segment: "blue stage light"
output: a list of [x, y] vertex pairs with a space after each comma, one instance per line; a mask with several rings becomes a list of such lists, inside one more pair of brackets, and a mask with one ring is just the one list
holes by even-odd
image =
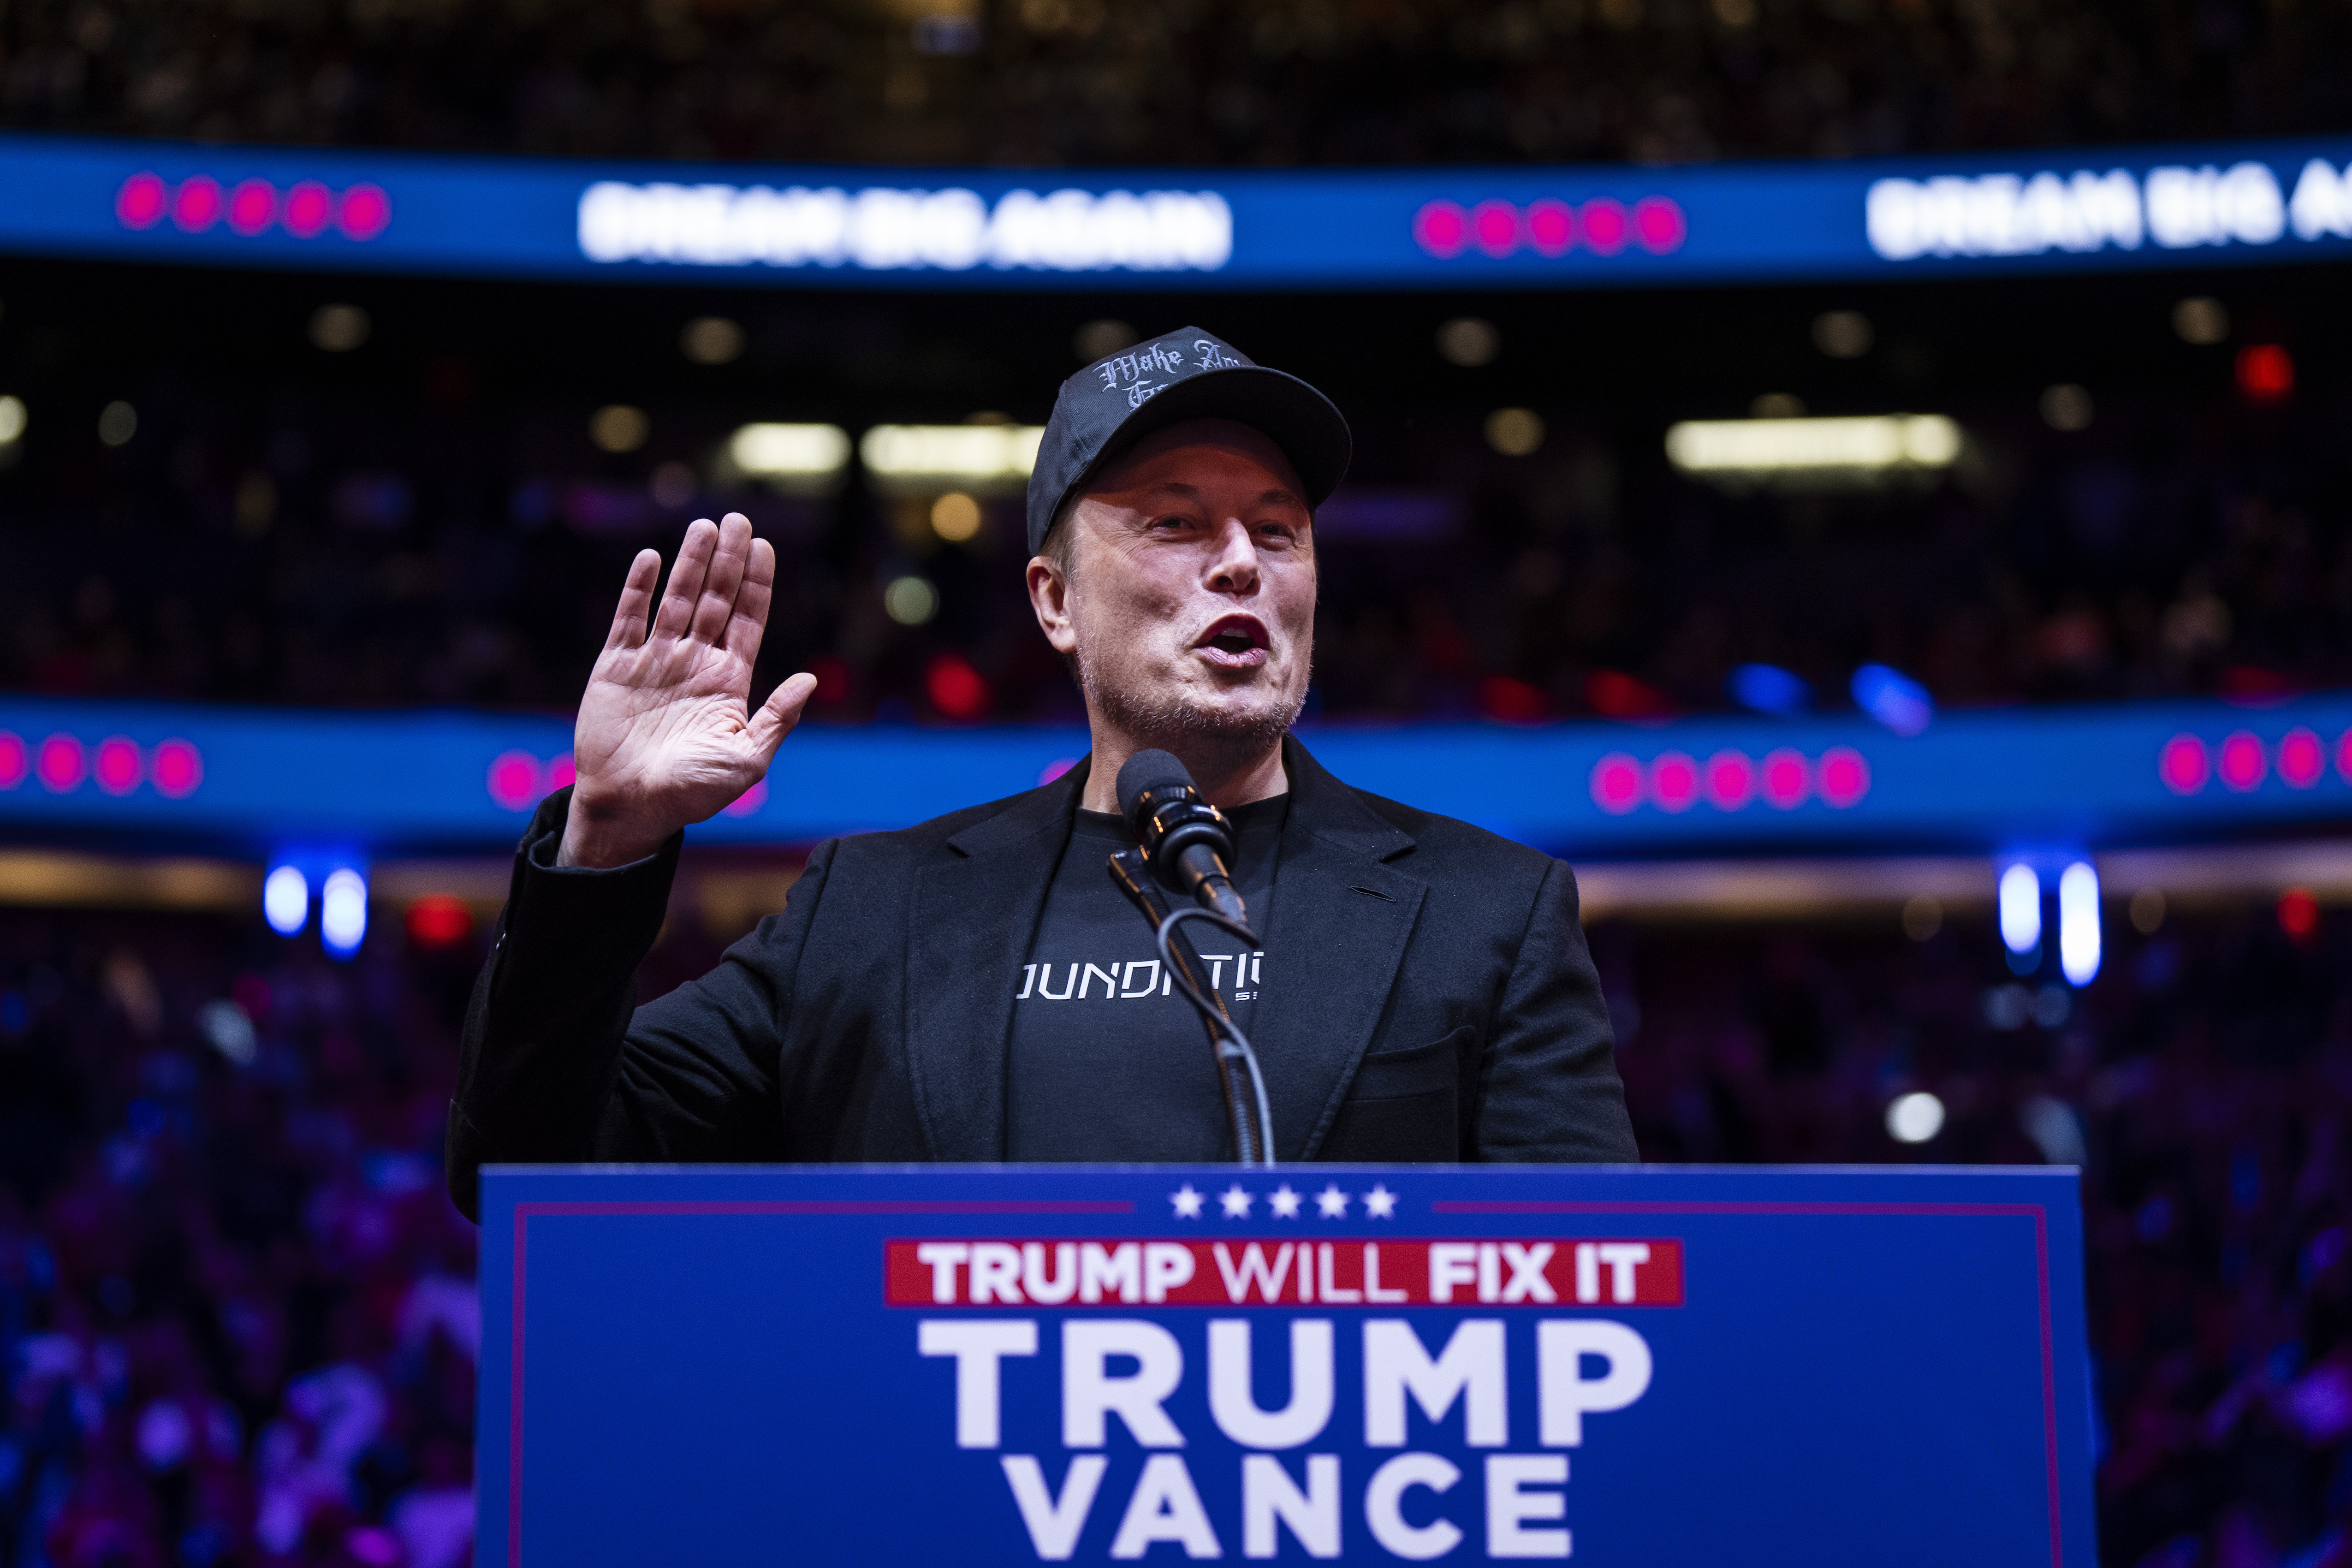
[[1924, 732], [1934, 718], [1934, 706], [1930, 695], [1922, 685], [1888, 666], [1867, 663], [1855, 670], [1851, 682], [1851, 695], [1857, 705], [1897, 734], [1908, 736]]
[[1768, 664], [1751, 663], [1737, 667], [1729, 676], [1728, 688], [1735, 700], [1751, 710], [1784, 717], [1801, 713], [1811, 704], [1812, 693], [1809, 683], [1790, 670]]
[[279, 865], [271, 869], [265, 879], [263, 902], [265, 917], [270, 928], [280, 935], [290, 936], [301, 931], [307, 921], [310, 900], [309, 883], [302, 871], [291, 865]]
[[358, 871], [345, 866], [331, 872], [323, 885], [320, 902], [320, 932], [324, 946], [334, 956], [348, 957], [358, 950], [366, 931], [368, 891], [364, 878]]
[[2098, 973], [2102, 954], [2099, 882], [2095, 869], [2087, 861], [2078, 861], [2066, 867], [2058, 882], [2060, 966], [2067, 981], [2076, 986], [2087, 985]]

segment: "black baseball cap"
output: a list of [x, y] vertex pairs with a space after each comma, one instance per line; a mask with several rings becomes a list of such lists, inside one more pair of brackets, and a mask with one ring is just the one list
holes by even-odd
[[1031, 554], [1037, 552], [1061, 508], [1089, 481], [1108, 459], [1151, 432], [1185, 420], [1228, 418], [1258, 430], [1282, 448], [1305, 488], [1309, 507], [1319, 506], [1338, 486], [1351, 456], [1351, 437], [1345, 419], [1328, 398], [1300, 378], [1255, 363], [1219, 338], [1195, 327], [1185, 327], [1097, 361], [1064, 382], [1043, 437], [1027, 490], [1027, 538]]

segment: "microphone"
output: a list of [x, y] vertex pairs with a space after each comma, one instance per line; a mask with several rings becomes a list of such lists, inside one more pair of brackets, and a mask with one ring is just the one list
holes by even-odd
[[1218, 809], [1202, 800], [1182, 762], [1163, 750], [1147, 750], [1132, 755], [1119, 771], [1116, 789], [1122, 815], [1133, 830], [1155, 878], [1170, 890], [1192, 898], [1202, 907], [1245, 925], [1248, 918], [1228, 870], [1235, 858], [1235, 845], [1229, 822]]

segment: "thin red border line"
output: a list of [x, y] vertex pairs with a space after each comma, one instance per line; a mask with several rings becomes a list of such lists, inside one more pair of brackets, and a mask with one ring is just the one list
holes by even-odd
[[520, 1568], [520, 1535], [523, 1438], [524, 1339], [528, 1221], [541, 1215], [610, 1216], [679, 1214], [730, 1215], [803, 1215], [1132, 1214], [1137, 1205], [1128, 1200], [646, 1200], [642, 1201], [550, 1201], [517, 1203], [514, 1213], [513, 1324], [511, 1337], [508, 1568]]
[[2046, 1206], [2017, 1204], [1717, 1201], [1432, 1200], [1432, 1212], [1459, 1215], [1630, 1214], [1960, 1216], [2031, 1217], [2034, 1222], [2045, 1443], [2045, 1472], [2048, 1488], [2053, 1568], [2063, 1568], [2063, 1527], [2056, 1428], [2054, 1354]]

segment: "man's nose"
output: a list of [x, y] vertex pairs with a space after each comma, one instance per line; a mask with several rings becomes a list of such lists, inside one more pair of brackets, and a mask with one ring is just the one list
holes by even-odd
[[1211, 591], [1244, 594], [1255, 591], [1259, 577], [1259, 560], [1247, 528], [1239, 519], [1233, 519], [1220, 530], [1216, 539], [1216, 552], [1205, 581]]

